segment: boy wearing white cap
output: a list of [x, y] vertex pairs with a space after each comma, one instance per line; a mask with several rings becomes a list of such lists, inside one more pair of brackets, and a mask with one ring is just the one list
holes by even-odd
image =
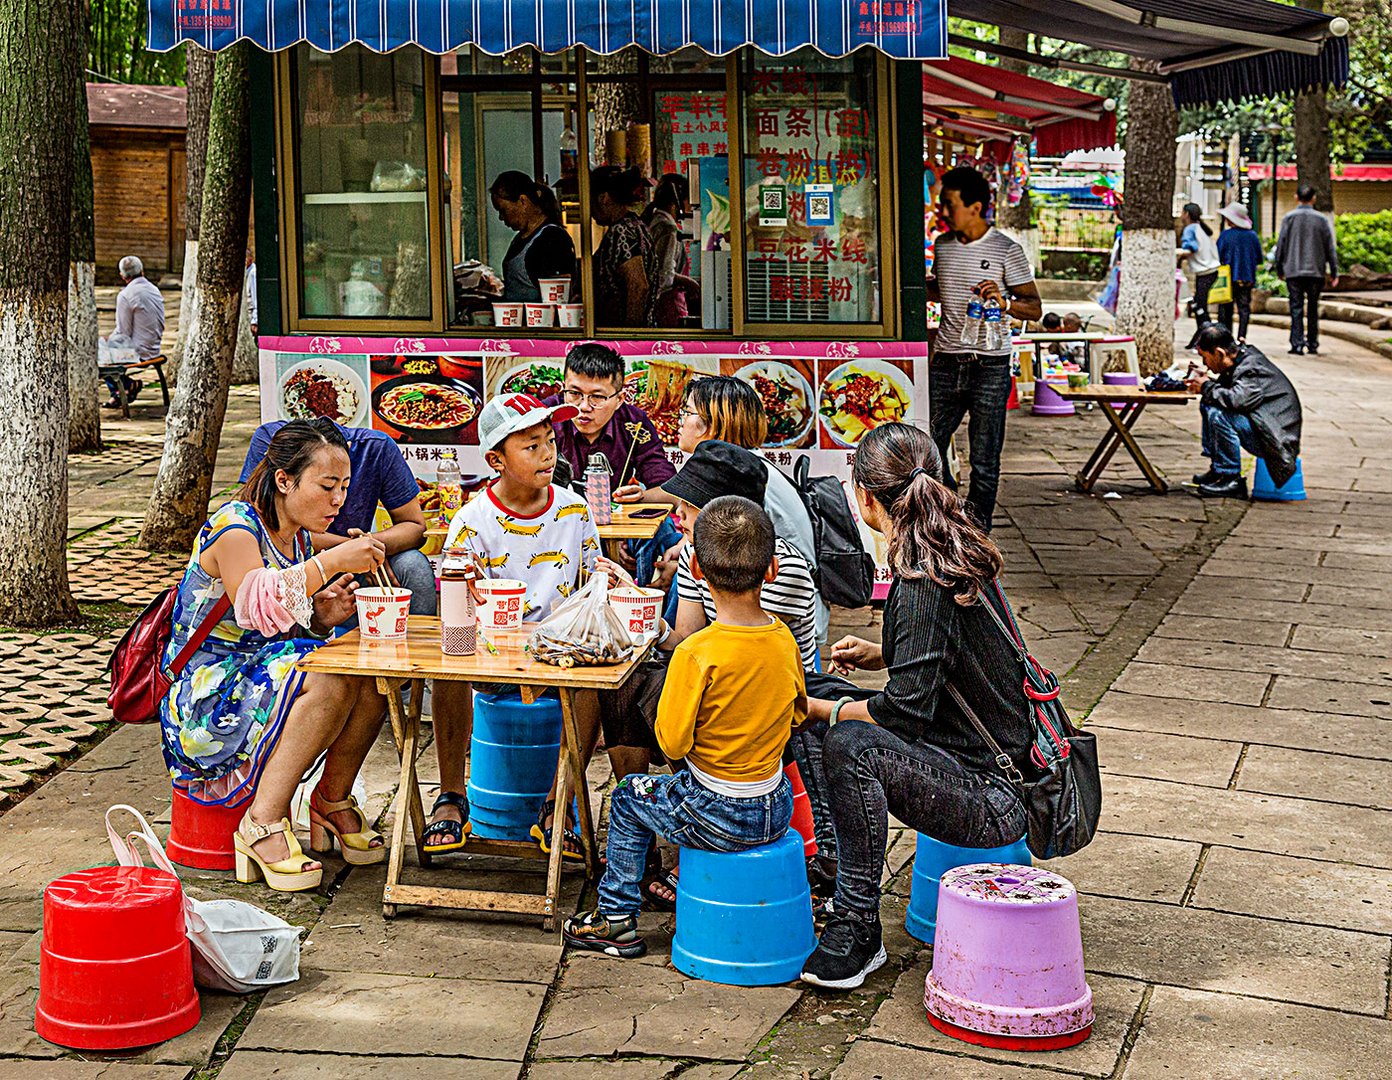
[[[558, 458], [553, 422], [573, 418], [577, 409], [568, 405], [549, 407], [530, 395], [516, 394], [491, 398], [480, 414], [477, 427], [485, 460], [499, 475], [454, 516], [444, 548], [470, 551], [487, 576], [517, 579], [527, 584], [522, 621], [538, 622], [549, 613], [554, 602], [570, 594], [578, 584], [581, 569], [592, 567], [599, 554], [599, 536], [585, 500], [567, 488], [551, 483]], [[441, 783], [423, 845], [429, 854], [443, 854], [464, 848], [470, 831], [465, 784], [465, 765], [472, 732], [472, 684], [436, 680], [433, 693], [434, 731]], [[581, 709], [582, 727], [597, 731], [598, 707]], [[550, 829], [546, 811], [536, 832], [544, 850], [550, 850]], [[567, 833], [568, 847], [579, 851], [573, 837]]]

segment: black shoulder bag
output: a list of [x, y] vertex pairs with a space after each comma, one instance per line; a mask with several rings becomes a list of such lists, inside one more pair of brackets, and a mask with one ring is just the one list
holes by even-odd
[[1009, 622], [1008, 626], [984, 594], [978, 598], [1014, 650], [1024, 669], [1024, 692], [1029, 703], [1033, 740], [1029, 755], [1030, 778], [1026, 778], [1022, 768], [1005, 753], [955, 686], [948, 684], [948, 692], [994, 754], [996, 764], [1021, 793], [1027, 814], [1027, 844], [1037, 858], [1048, 859], [1070, 855], [1087, 845], [1094, 836], [1100, 816], [1102, 793], [1095, 736], [1074, 727], [1061, 703], [1058, 679], [1028, 652], [1005, 595], [997, 582], [993, 587]]

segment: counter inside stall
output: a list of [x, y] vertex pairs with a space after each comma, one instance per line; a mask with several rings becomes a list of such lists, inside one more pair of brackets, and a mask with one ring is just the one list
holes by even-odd
[[[556, 339], [468, 339], [329, 336], [284, 336], [259, 339], [262, 422], [330, 415], [346, 426], [371, 428], [392, 436], [426, 494], [434, 482], [443, 450], [453, 448], [465, 477], [490, 475], [480, 450], [476, 422], [484, 402], [495, 395], [524, 392], [543, 397], [560, 392], [567, 341]], [[626, 360], [625, 398], [650, 416], [673, 463], [680, 466], [685, 456], [676, 444], [679, 411], [689, 382], [706, 376], [729, 375], [747, 381], [761, 396], [771, 420], [763, 457], [790, 476], [798, 457], [808, 456], [811, 475], [832, 475], [849, 485], [851, 457], [861, 437], [876, 424], [897, 421], [927, 425], [927, 345], [922, 342], [718, 342], [625, 340], [612, 343]], [[863, 538], [877, 561], [877, 596], [889, 587], [883, 542], [862, 525]]]

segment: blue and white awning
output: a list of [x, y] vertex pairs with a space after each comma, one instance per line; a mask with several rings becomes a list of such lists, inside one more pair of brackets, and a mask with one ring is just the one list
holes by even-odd
[[829, 56], [841, 56], [867, 46], [899, 59], [931, 59], [946, 56], [946, 0], [149, 0], [148, 48], [163, 52], [187, 40], [216, 51], [244, 38], [269, 51], [284, 50], [302, 41], [329, 52], [356, 42], [381, 53], [412, 44], [437, 54], [469, 45], [495, 55], [529, 45], [551, 54], [578, 45], [607, 55], [634, 44], [659, 56], [693, 45], [715, 56], [749, 45], [778, 56], [808, 45]]

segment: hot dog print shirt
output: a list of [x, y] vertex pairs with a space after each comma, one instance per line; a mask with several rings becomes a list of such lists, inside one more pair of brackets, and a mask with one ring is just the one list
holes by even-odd
[[499, 501], [491, 485], [478, 494], [455, 515], [445, 542], [446, 550], [457, 548], [473, 551], [490, 577], [516, 579], [526, 583], [527, 591], [523, 611], [523, 621], [536, 622], [548, 615], [556, 602], [576, 590], [580, 568], [591, 569], [600, 553], [600, 539], [585, 500], [570, 490], [551, 485], [547, 507], [533, 516], [520, 515]]

